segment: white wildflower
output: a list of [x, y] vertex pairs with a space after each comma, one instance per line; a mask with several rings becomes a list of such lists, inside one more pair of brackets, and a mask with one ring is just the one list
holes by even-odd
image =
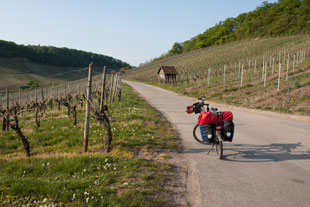
[[47, 200], [49, 199], [45, 198], [43, 199], [43, 203], [47, 202]]
[[128, 185], [128, 182], [124, 182], [124, 185]]
[[86, 198], [86, 203], [88, 203], [89, 199], [90, 198]]

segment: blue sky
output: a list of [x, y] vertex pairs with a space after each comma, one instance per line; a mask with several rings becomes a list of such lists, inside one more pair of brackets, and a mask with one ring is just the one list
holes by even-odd
[[[0, 0], [0, 39], [15, 42], [19, 44], [46, 45], [79, 49], [111, 56], [122, 60], [136, 66], [146, 61], [159, 56], [170, 49], [174, 42], [179, 42], [187, 40], [203, 32], [208, 28], [213, 26], [220, 21], [230, 17], [235, 17], [242, 13], [250, 11], [261, 5], [264, 0], [149, 0], [30, 0]], [[270, 0], [267, 2], [276, 2], [276, 0]]]

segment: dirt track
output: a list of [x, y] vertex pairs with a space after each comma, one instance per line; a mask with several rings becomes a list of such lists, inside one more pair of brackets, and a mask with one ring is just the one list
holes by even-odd
[[210, 206], [294, 206], [309, 206], [310, 200], [310, 118], [291, 116], [245, 109], [217, 104], [216, 106], [221, 110], [233, 110], [235, 127], [235, 134], [233, 143], [224, 143], [224, 160], [218, 160], [214, 151], [207, 155], [208, 147], [195, 142], [192, 136], [192, 130], [197, 120], [197, 115], [185, 113], [185, 108], [193, 103], [194, 99], [185, 97], [156, 87], [134, 82], [127, 82], [152, 105], [162, 112], [176, 127], [179, 132], [184, 144], [184, 157], [187, 162], [188, 176], [186, 183], [189, 201], [192, 205], [201, 207]]

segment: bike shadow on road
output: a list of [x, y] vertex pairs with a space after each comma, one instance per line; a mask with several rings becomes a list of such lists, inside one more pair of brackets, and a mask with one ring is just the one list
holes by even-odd
[[224, 153], [223, 160], [237, 162], [279, 162], [289, 160], [310, 160], [310, 151], [308, 148], [307, 150], [303, 149], [297, 149], [303, 146], [301, 142], [295, 143], [297, 144], [291, 143], [284, 144], [282, 143], [273, 143], [269, 145], [264, 145], [242, 144], [234, 144], [224, 147]]

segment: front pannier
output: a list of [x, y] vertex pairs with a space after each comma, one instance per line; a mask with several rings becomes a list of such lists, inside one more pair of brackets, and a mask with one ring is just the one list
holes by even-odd
[[234, 124], [232, 120], [228, 120], [223, 123], [222, 138], [225, 141], [232, 142], [234, 134]]
[[209, 143], [213, 143], [215, 138], [215, 126], [210, 124], [203, 124], [205, 125], [200, 125], [201, 137], [202, 135], [203, 142]]

